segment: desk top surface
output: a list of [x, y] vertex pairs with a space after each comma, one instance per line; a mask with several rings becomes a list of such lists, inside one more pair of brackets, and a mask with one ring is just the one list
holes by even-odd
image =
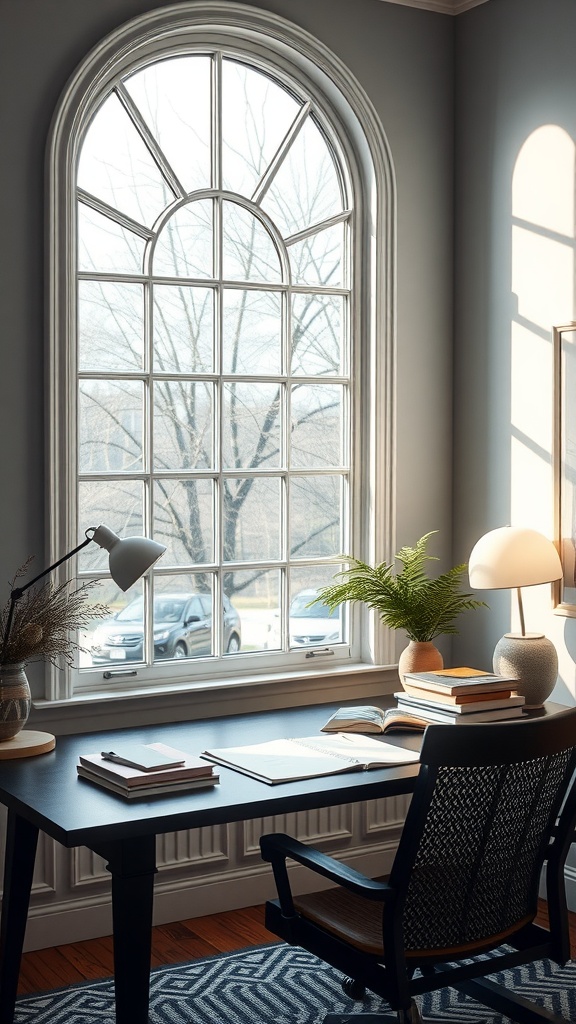
[[[129, 801], [77, 776], [78, 755], [97, 752], [125, 740], [147, 743], [162, 742], [193, 754], [212, 748], [262, 742], [274, 738], [319, 734], [328, 717], [339, 705], [324, 705], [278, 710], [204, 720], [89, 733], [58, 737], [54, 751], [34, 757], [0, 762], [0, 801], [64, 845], [70, 847], [140, 835], [160, 834], [183, 829], [353, 801], [410, 792], [419, 769], [417, 764], [270, 785], [217, 765], [221, 783], [208, 788]], [[421, 733], [388, 735], [388, 741], [419, 750]]]
[[[416, 764], [269, 785], [219, 765], [220, 783], [212, 787], [130, 801], [77, 776], [78, 755], [100, 751], [125, 739], [145, 743], [162, 742], [195, 755], [206, 749], [261, 742], [273, 738], [317, 735], [337, 705], [324, 704], [301, 708], [276, 710], [204, 720], [88, 733], [58, 737], [55, 751], [29, 758], [0, 762], [0, 801], [65, 846], [72, 847], [137, 836], [159, 834], [190, 828], [411, 792], [420, 767]], [[418, 750], [422, 733], [394, 733], [386, 740]], [[547, 704], [541, 715], [565, 710], [562, 705]]]

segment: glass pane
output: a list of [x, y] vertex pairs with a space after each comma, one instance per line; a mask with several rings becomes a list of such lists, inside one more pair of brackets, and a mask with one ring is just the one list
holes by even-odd
[[280, 557], [280, 480], [273, 478], [242, 478], [224, 480], [223, 536], [225, 561], [255, 561]]
[[269, 642], [273, 635], [272, 627], [278, 620], [278, 612], [280, 585], [280, 573], [276, 570], [238, 570], [224, 574], [224, 590], [241, 616], [241, 652], [253, 652], [276, 648]]
[[203, 55], [168, 58], [156, 63], [135, 74], [126, 81], [126, 87], [184, 189], [191, 192], [197, 189], [210, 187], [210, 136], [211, 60]]
[[82, 146], [78, 172], [78, 183], [80, 187], [140, 223], [150, 227], [174, 196], [167, 186], [156, 163], [118, 98], [113, 93], [104, 102], [93, 119]]
[[336, 557], [343, 551], [342, 533], [343, 481], [340, 476], [318, 476], [292, 477], [290, 491], [290, 552], [293, 557], [303, 558], [318, 557]]
[[214, 465], [212, 424], [213, 414], [213, 385], [205, 382], [175, 381], [161, 380], [154, 384], [154, 467], [158, 470], [170, 470], [210, 468]]
[[110, 580], [106, 580], [94, 593], [110, 608], [110, 615], [104, 619], [96, 620], [87, 630], [85, 636], [85, 645], [89, 650], [82, 667], [116, 665], [143, 660], [143, 586], [142, 581], [133, 586], [128, 593], [124, 593]]
[[[144, 492], [142, 482], [120, 478], [112, 481], [83, 481], [79, 483], [78, 494], [79, 509], [78, 514], [79, 542], [86, 531], [102, 524], [110, 528], [120, 537], [143, 536], [143, 519]], [[79, 569], [84, 572], [108, 570], [108, 553], [93, 542], [80, 552], [78, 558]]]
[[294, 141], [285, 160], [263, 200], [262, 207], [276, 224], [285, 238], [313, 224], [318, 224], [343, 210], [342, 195], [339, 178], [332, 155], [323, 136], [312, 119], [308, 118], [305, 124]]
[[100, 214], [83, 203], [78, 202], [78, 264], [80, 271], [89, 272], [96, 271], [134, 274], [142, 271], [145, 240], [124, 228], [111, 219]]
[[290, 246], [289, 253], [294, 283], [337, 287], [343, 284], [344, 224], [338, 224], [304, 239]]
[[339, 296], [304, 294], [294, 296], [292, 314], [292, 360], [291, 371], [293, 375], [319, 376], [329, 374], [335, 375], [342, 373], [343, 298]]
[[153, 273], [157, 276], [204, 278], [213, 277], [213, 205], [211, 200], [198, 200], [178, 209], [168, 221], [158, 236], [153, 255]]
[[232, 383], [224, 386], [223, 393], [223, 422], [222, 426], [223, 464], [225, 468], [246, 468], [274, 467], [280, 464], [280, 435], [281, 413], [280, 408], [281, 386], [274, 384], [245, 383], [247, 384]]
[[214, 652], [212, 578], [208, 573], [190, 574], [155, 578], [154, 593], [154, 661], [187, 659], [211, 656]]
[[309, 605], [317, 597], [319, 589], [334, 582], [334, 575], [343, 567], [338, 565], [324, 566], [315, 565], [291, 570], [290, 575], [289, 640], [290, 648], [307, 647], [317, 645], [329, 645], [343, 640], [343, 613], [340, 608], [332, 611], [323, 603]]
[[78, 431], [79, 437], [79, 472], [84, 473], [128, 472], [141, 470], [143, 466], [143, 387], [141, 382], [82, 380], [79, 387]]
[[223, 371], [227, 373], [248, 374], [252, 375], [279, 374], [281, 370], [281, 296], [274, 292], [234, 290], [228, 289], [223, 292], [223, 358]]
[[186, 566], [214, 561], [214, 511], [215, 505], [213, 480], [207, 479], [187, 479], [183, 480], [160, 480], [155, 482], [153, 491], [154, 507], [154, 539], [165, 545], [167, 549], [162, 558], [163, 566]]
[[288, 93], [263, 74], [233, 61], [224, 60], [222, 68], [223, 180], [224, 189], [248, 196], [252, 195], [260, 178], [266, 170], [288, 129], [298, 114], [299, 106]]
[[79, 366], [81, 370], [116, 371], [125, 372], [142, 369], [144, 356], [144, 314], [143, 291], [141, 285], [100, 282], [80, 281], [78, 287]]
[[153, 329], [154, 349], [154, 369], [163, 372], [194, 373], [209, 372], [213, 371], [213, 293], [211, 289], [182, 286], [156, 285], [154, 289]]
[[281, 271], [278, 253], [268, 232], [257, 218], [249, 211], [234, 203], [222, 202], [223, 218], [223, 275], [226, 280], [277, 282], [281, 279]]
[[343, 460], [342, 455], [342, 420], [343, 388], [339, 385], [313, 385], [303, 384], [295, 386], [292, 390], [291, 417], [291, 466], [302, 468], [310, 468], [341, 465]]

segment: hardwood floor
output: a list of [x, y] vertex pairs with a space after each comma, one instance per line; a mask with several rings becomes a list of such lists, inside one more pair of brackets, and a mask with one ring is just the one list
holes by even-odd
[[[264, 909], [262, 905], [160, 926], [153, 929], [152, 952], [152, 966], [182, 962], [192, 959], [274, 941], [276, 937], [264, 928]], [[40, 992], [85, 980], [111, 976], [113, 968], [111, 936], [27, 953], [23, 956], [19, 986], [19, 994]], [[570, 915], [571, 956], [576, 957], [576, 912]], [[546, 922], [546, 905], [542, 902], [537, 921]]]
[[[264, 928], [264, 906], [257, 906], [155, 927], [152, 938], [152, 966], [160, 966], [164, 964], [184, 962], [188, 960], [275, 941], [276, 937]], [[23, 954], [18, 992], [21, 994], [44, 991], [89, 979], [95, 979], [111, 976], [113, 970], [112, 937], [105, 937], [78, 943], [59, 946]]]

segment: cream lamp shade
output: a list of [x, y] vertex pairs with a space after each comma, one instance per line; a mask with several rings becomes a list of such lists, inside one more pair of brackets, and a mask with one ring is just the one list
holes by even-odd
[[470, 586], [479, 590], [516, 589], [521, 629], [521, 633], [505, 633], [496, 646], [493, 658], [493, 672], [517, 680], [516, 690], [524, 696], [526, 708], [540, 707], [552, 691], [556, 683], [558, 668], [558, 656], [553, 644], [541, 633], [526, 633], [521, 588], [552, 582], [561, 578], [563, 570], [558, 553], [553, 543], [538, 531], [523, 527], [502, 527], [488, 532], [476, 543], [469, 557], [468, 567]]
[[483, 536], [476, 544], [471, 553], [468, 566], [470, 586], [475, 589], [504, 589], [536, 585], [554, 581], [562, 577], [562, 567], [558, 553], [553, 543], [542, 534], [530, 528], [516, 527], [503, 527], [491, 531]]
[[122, 591], [127, 591], [162, 555], [166, 550], [165, 546], [151, 539], [144, 537], [130, 537], [121, 539], [109, 528], [101, 524], [92, 534], [91, 540], [109, 552], [109, 568], [112, 578]]

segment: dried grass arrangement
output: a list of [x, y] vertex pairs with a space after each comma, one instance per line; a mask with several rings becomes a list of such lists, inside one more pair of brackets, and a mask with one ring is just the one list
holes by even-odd
[[[9, 638], [4, 640], [11, 601], [7, 601], [0, 616], [0, 664], [28, 663], [33, 660], [46, 660], [58, 667], [61, 658], [71, 667], [75, 652], [86, 651], [77, 640], [78, 631], [90, 625], [93, 619], [110, 615], [109, 607], [101, 603], [92, 603], [92, 591], [99, 585], [99, 581], [88, 581], [76, 587], [73, 579], [57, 586], [50, 582], [29, 589], [15, 605]], [[28, 573], [33, 555], [17, 570], [9, 589], [14, 590], [19, 579]]]

